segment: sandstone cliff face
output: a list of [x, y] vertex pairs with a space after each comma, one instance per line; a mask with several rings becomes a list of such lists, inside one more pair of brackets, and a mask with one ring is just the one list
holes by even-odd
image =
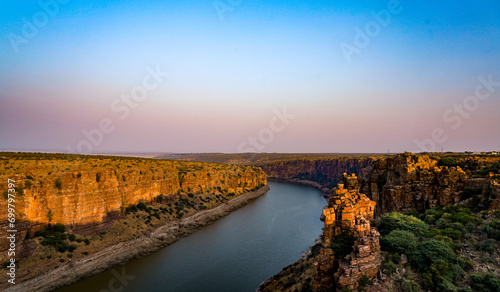
[[[22, 248], [22, 242], [28, 232], [32, 234], [48, 223], [62, 223], [75, 233], [84, 233], [106, 223], [119, 216], [123, 208], [139, 202], [149, 202], [161, 195], [168, 197], [183, 193], [233, 193], [237, 195], [266, 184], [266, 174], [260, 169], [256, 167], [232, 166], [205, 163], [131, 159], [102, 158], [98, 160], [70, 161], [55, 158], [45, 159], [35, 156], [26, 159], [18, 158], [12, 164], [22, 160], [19, 167], [14, 174], [5, 169], [0, 175], [0, 191], [5, 194], [0, 199], [0, 209], [7, 210], [6, 192], [8, 178], [16, 181], [17, 190], [15, 206], [18, 248]], [[3, 211], [0, 215], [0, 223], [3, 228], [0, 233], [0, 254], [4, 255], [8, 245], [6, 229], [8, 214]]]
[[290, 179], [295, 179], [308, 180], [320, 183], [322, 185], [332, 187], [338, 183], [342, 178], [344, 173], [353, 173], [363, 179], [367, 178], [371, 170], [374, 159], [370, 157], [354, 158], [334, 158], [316, 159], [310, 158], [286, 160], [257, 164], [271, 177]]
[[362, 189], [371, 199], [377, 203], [376, 214], [382, 214], [388, 211], [402, 211], [412, 209], [419, 211], [423, 211], [432, 207], [436, 206], [453, 204], [459, 202], [466, 181], [469, 176], [460, 166], [454, 167], [437, 166], [437, 161], [432, 159], [425, 155], [418, 155], [410, 153], [404, 153], [376, 161], [373, 166], [373, 170]]
[[[329, 199], [328, 205], [323, 211], [322, 219], [325, 224], [322, 240], [322, 246], [317, 257], [317, 270], [313, 287], [315, 291], [331, 291], [336, 288], [339, 292], [342, 288], [357, 289], [359, 281], [364, 274], [371, 279], [377, 274], [381, 263], [381, 259], [379, 239], [380, 235], [376, 229], [371, 227], [370, 220], [374, 219], [375, 203], [359, 192], [359, 187], [357, 177], [344, 175], [342, 183], [338, 185], [334, 192], [334, 196]], [[344, 232], [354, 237], [353, 251], [343, 258], [339, 257], [332, 243], [336, 237], [341, 236]]]

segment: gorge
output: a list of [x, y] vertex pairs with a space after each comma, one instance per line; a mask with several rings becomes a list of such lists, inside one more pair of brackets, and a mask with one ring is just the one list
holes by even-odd
[[[329, 203], [321, 212], [315, 211], [314, 219], [317, 225], [321, 214], [324, 226], [323, 235], [315, 242], [316, 235], [308, 234], [306, 247], [312, 247], [295, 262], [260, 285], [260, 291], [304, 291], [359, 290], [370, 282], [372, 291], [405, 284], [426, 285], [418, 273], [413, 276], [417, 282], [403, 279], [401, 284], [391, 281], [387, 273], [388, 252], [380, 242], [381, 236], [377, 228], [380, 217], [393, 211], [403, 212], [426, 219], [427, 213], [448, 206], [476, 206], [473, 212], [483, 212], [484, 222], [468, 236], [483, 236], [481, 230], [494, 223], [494, 217], [500, 206], [499, 157], [477, 157], [460, 154], [421, 154], [404, 153], [393, 155], [376, 155], [332, 157], [261, 157], [245, 166], [239, 162], [231, 165], [214, 163], [108, 158], [103, 157], [62, 159], [52, 161], [57, 157], [31, 157], [31, 167], [22, 170], [24, 175], [15, 174], [22, 169], [9, 160], [14, 169], [4, 169], [4, 173], [23, 183], [20, 188], [23, 200], [20, 205], [24, 221], [19, 224], [23, 238], [20, 253], [21, 266], [28, 275], [30, 267], [40, 268], [40, 263], [46, 262], [45, 271], [57, 270], [74, 273], [76, 263], [108, 257], [106, 265], [93, 266], [94, 270], [80, 269], [85, 278], [167, 245], [258, 197], [266, 192], [266, 172], [270, 179], [310, 184], [322, 190]], [[63, 223], [67, 236], [75, 236], [77, 252], [61, 253], [56, 251], [60, 246], [43, 245], [54, 232], [46, 229], [48, 223]], [[127, 249], [115, 248], [119, 242], [131, 242], [137, 252], [127, 256], [118, 255], [127, 253]], [[470, 258], [474, 271], [484, 272], [484, 265]], [[284, 215], [276, 215], [259, 224], [273, 224]], [[287, 246], [287, 240], [277, 238], [271, 245]], [[39, 291], [45, 291], [43, 287], [57, 288], [62, 283], [53, 283], [48, 286], [39, 285]], [[41, 260], [22, 260], [29, 255], [39, 256]], [[498, 265], [490, 264], [487, 269], [500, 270]], [[80, 278], [76, 276], [63, 283], [68, 284]], [[227, 163], [226, 158], [218, 154], [217, 159]], [[230, 161], [242, 161], [231, 154]], [[50, 260], [42, 259], [44, 255], [54, 257]], [[285, 206], [293, 201], [274, 204]], [[295, 225], [285, 220], [283, 226]], [[438, 225], [436, 231], [443, 238]], [[95, 249], [98, 253], [91, 253], [89, 248]], [[91, 238], [89, 247], [84, 242]], [[300, 228], [288, 232], [298, 232]]]

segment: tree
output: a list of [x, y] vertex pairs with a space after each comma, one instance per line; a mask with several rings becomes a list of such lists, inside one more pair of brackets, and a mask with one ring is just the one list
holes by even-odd
[[408, 254], [412, 252], [415, 248], [417, 244], [417, 238], [414, 234], [410, 232], [405, 230], [401, 230], [397, 229], [392, 231], [386, 236], [385, 236], [380, 239], [382, 247], [385, 251], [395, 252], [399, 254]]
[[423, 271], [427, 269], [435, 262], [439, 260], [442, 260], [447, 263], [453, 263], [457, 261], [457, 257], [452, 248], [446, 243], [442, 241], [433, 239], [418, 243], [415, 249], [411, 254], [409, 258], [410, 263], [416, 270]]
[[408, 231], [418, 236], [422, 236], [428, 231], [429, 227], [428, 225], [416, 217], [405, 215], [399, 212], [389, 212], [382, 216], [378, 225], [378, 230], [383, 236], [387, 235], [392, 231], [397, 229], [402, 230]]

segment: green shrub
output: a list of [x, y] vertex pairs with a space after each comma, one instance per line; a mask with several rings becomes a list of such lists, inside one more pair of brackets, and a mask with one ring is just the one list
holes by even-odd
[[405, 215], [401, 213], [397, 212], [390, 212], [383, 215], [380, 220], [378, 226], [378, 230], [383, 236], [387, 235], [392, 231], [397, 229], [404, 230], [408, 231], [418, 236], [424, 235], [429, 229], [428, 225], [416, 217]]
[[456, 262], [457, 257], [452, 248], [446, 243], [442, 241], [431, 239], [432, 240], [425, 241], [418, 243], [414, 251], [410, 254], [409, 261], [412, 266], [419, 271], [423, 271], [429, 268], [434, 262], [438, 260], [442, 260], [447, 263], [452, 263]]
[[62, 181], [61, 177], [58, 177], [55, 181], [55, 187], [60, 190], [62, 189]]
[[363, 274], [361, 278], [358, 282], [361, 288], [365, 288], [370, 282], [370, 280], [368, 276], [364, 275]]
[[407, 254], [414, 250], [417, 244], [418, 239], [414, 234], [410, 232], [405, 230], [401, 230], [397, 229], [390, 232], [388, 235], [384, 236], [380, 239], [382, 248], [384, 250], [401, 254]]
[[65, 226], [63, 224], [59, 223], [55, 224], [53, 227], [53, 231], [56, 232], [64, 233], [65, 231]]
[[444, 157], [438, 160], [438, 166], [443, 166], [454, 167], [459, 166], [459, 164], [456, 159], [457, 158], [451, 157]]
[[500, 168], [500, 163], [497, 163], [491, 166], [478, 171], [474, 174], [475, 176], [484, 178], [485, 177], [491, 172], [495, 173], [499, 173], [498, 172]]
[[25, 186], [25, 188], [30, 189], [32, 187], [33, 183], [33, 181], [29, 179], [26, 179], [24, 184]]
[[406, 292], [416, 292], [420, 291], [420, 286], [414, 281], [408, 281], [403, 284], [403, 291]]
[[500, 220], [494, 219], [494, 220], [484, 226], [482, 230], [488, 237], [489, 238], [496, 239], [494, 240], [500, 241]]
[[470, 283], [471, 287], [474, 291], [496, 292], [500, 291], [500, 277], [495, 275], [491, 273], [481, 274], [477, 273], [479, 274], [475, 274], [471, 275], [470, 279]]
[[391, 275], [397, 272], [397, 266], [391, 261], [384, 261], [382, 264], [382, 268], [385, 272], [386, 274]]
[[401, 256], [397, 253], [395, 253], [391, 255], [390, 258], [390, 259], [393, 263], [398, 264], [401, 262]]
[[480, 241], [479, 248], [482, 252], [483, 251], [490, 253], [494, 253], [497, 249], [498, 248], [496, 240], [492, 239], [488, 239], [481, 242]]
[[23, 196], [24, 194], [24, 189], [20, 187], [15, 187], [14, 190], [15, 188], [15, 193], [19, 196]]
[[137, 204], [137, 209], [140, 210], [146, 211], [148, 209], [146, 205], [143, 203], [141, 202]]

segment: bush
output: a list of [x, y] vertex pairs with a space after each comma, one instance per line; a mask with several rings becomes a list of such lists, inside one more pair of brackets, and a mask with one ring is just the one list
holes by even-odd
[[500, 291], [500, 278], [491, 273], [487, 273], [485, 274], [475, 274], [471, 275], [470, 280], [471, 288], [475, 291], [488, 291], [495, 292]]
[[364, 275], [363, 274], [361, 278], [358, 282], [361, 288], [363, 288], [367, 286], [370, 282], [370, 280], [368, 276]]
[[454, 167], [459, 166], [459, 164], [456, 159], [457, 158], [451, 157], [444, 157], [438, 160], [438, 166], [443, 166]]
[[61, 177], [58, 177], [55, 181], [55, 187], [60, 190], [62, 189], [62, 181]]
[[394, 252], [401, 254], [407, 254], [411, 252], [415, 249], [418, 240], [416, 236], [412, 233], [408, 231], [402, 230], [397, 229], [390, 232], [388, 235], [381, 238], [381, 243], [382, 249], [387, 251]]
[[403, 284], [403, 291], [406, 292], [416, 292], [420, 291], [420, 286], [414, 281], [408, 281]]
[[382, 268], [385, 272], [386, 274], [391, 275], [397, 272], [397, 266], [391, 261], [386, 261], [382, 263]]
[[68, 237], [69, 240], [73, 242], [74, 241], [76, 241], [76, 236], [73, 234], [69, 234]]
[[397, 229], [402, 230], [408, 231], [418, 236], [424, 235], [429, 229], [428, 225], [417, 218], [412, 216], [405, 215], [401, 213], [397, 212], [389, 212], [382, 216], [378, 225], [378, 230], [383, 236], [387, 235], [392, 231]]
[[500, 241], [500, 220], [494, 219], [493, 221], [485, 225], [482, 230], [488, 237], [489, 238], [496, 239], [494, 240]]
[[25, 182], [25, 188], [31, 189], [29, 188], [31, 188], [33, 184], [32, 180], [28, 179], [26, 179]]
[[146, 205], [143, 203], [141, 202], [137, 204], [137, 208], [138, 210], [142, 210], [144, 211], [148, 209]]
[[453, 263], [457, 261], [457, 256], [449, 245], [442, 241], [433, 239], [418, 243], [413, 253], [410, 254], [409, 261], [412, 266], [419, 271], [423, 271], [429, 268], [432, 264], [438, 260], [442, 260], [447, 263]]
[[479, 248], [482, 252], [483, 251], [490, 253], [494, 253], [497, 249], [497, 244], [496, 240], [492, 239], [488, 239], [481, 242], [480, 241]]
[[65, 231], [65, 226], [63, 224], [59, 223], [58, 223], [54, 225], [52, 230], [55, 232], [57, 232], [64, 233]]

